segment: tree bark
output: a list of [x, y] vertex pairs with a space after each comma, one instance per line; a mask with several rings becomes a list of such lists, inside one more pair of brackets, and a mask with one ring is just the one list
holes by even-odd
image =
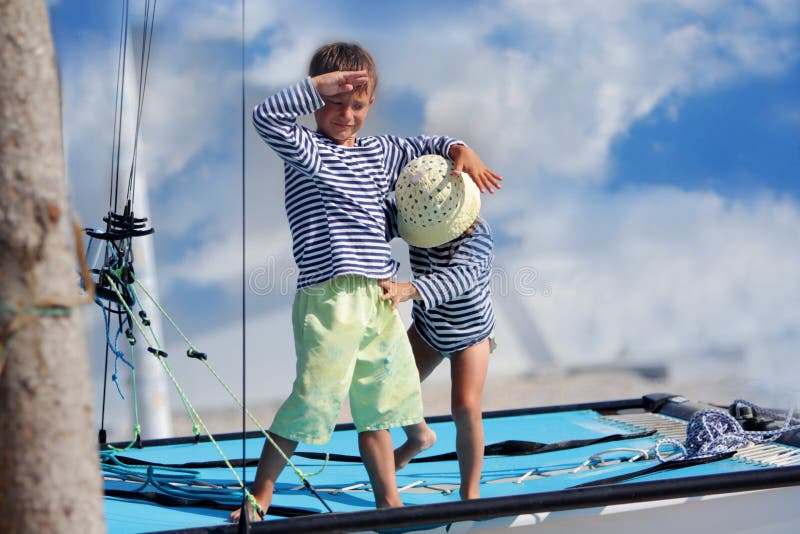
[[5, 364], [0, 372], [0, 532], [104, 532], [102, 485], [94, 438], [89, 365], [78, 307], [75, 260], [67, 238], [70, 221], [64, 174], [59, 83], [46, 5], [43, 0], [0, 0], [0, 201], [0, 355], [6, 354]]

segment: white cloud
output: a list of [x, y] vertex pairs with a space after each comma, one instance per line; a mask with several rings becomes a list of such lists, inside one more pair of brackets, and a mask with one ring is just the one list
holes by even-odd
[[800, 207], [793, 201], [765, 196], [749, 201], [727, 201], [712, 193], [689, 193], [670, 188], [650, 188], [613, 194], [596, 192], [538, 202], [529, 216], [517, 221], [520, 242], [510, 250], [498, 250], [498, 257], [511, 271], [533, 266], [539, 275], [538, 285], [552, 289], [551, 296], [536, 295], [527, 299], [557, 359], [567, 363], [606, 360], [622, 353], [664, 361], [687, 358], [713, 350], [736, 349], [753, 354], [781, 340], [797, 340], [800, 334], [796, 311], [800, 298], [800, 283], [793, 274], [800, 266], [800, 252], [796, 246], [800, 224]]
[[[433, 3], [408, 4], [420, 12], [397, 25], [389, 20], [360, 25], [341, 6], [323, 2], [248, 3], [247, 36], [251, 54], [267, 45], [270, 50], [248, 64], [249, 96], [260, 97], [303, 76], [313, 48], [330, 39], [358, 40], [378, 59], [382, 92], [414, 94], [423, 102], [424, 132], [462, 136], [508, 179], [503, 192], [486, 202], [488, 218], [515, 246], [498, 249], [497, 264], [514, 273], [527, 266], [536, 268], [535, 295], [525, 300], [546, 344], [559, 361], [576, 362], [612, 358], [623, 352], [650, 358], [678, 357], [713, 350], [742, 349], [752, 356], [789, 353], [798, 343], [796, 312], [800, 297], [797, 229], [800, 225], [797, 201], [765, 195], [751, 201], [729, 201], [715, 194], [646, 187], [615, 193], [600, 192], [613, 141], [658, 108], [679, 122], [682, 97], [754, 76], [775, 76], [798, 61], [798, 39], [793, 30], [800, 17], [796, 1], [732, 2], [718, 0], [585, 2], [519, 1], [468, 5], [456, 14]], [[159, 10], [166, 17], [156, 37], [145, 109], [141, 170], [151, 179], [158, 235], [169, 254], [160, 256], [162, 286], [173, 287], [178, 282], [232, 288], [238, 278], [239, 237], [239, 56], [233, 45], [239, 40], [239, 6], [234, 4], [176, 3]], [[63, 57], [65, 125], [74, 196], [88, 224], [99, 219], [96, 204], [104, 208], [113, 106], [114, 50], [89, 41], [80, 52]], [[255, 272], [273, 257], [278, 271], [290, 266], [290, 240], [283, 210], [280, 163], [254, 134], [248, 120], [248, 272]], [[256, 317], [259, 343], [280, 338], [280, 352], [291, 350], [287, 306], [281, 301], [264, 324]], [[207, 331], [208, 342], [223, 353], [239, 317], [220, 319], [218, 331]], [[525, 342], [517, 339], [500, 345], [524, 352]], [[784, 120], [796, 120], [796, 105], [788, 102]], [[499, 317], [511, 314], [498, 295]], [[385, 116], [373, 116], [373, 124], [391, 124]], [[508, 337], [516, 335], [511, 327], [498, 325]]]
[[[255, 403], [285, 398], [290, 392], [295, 369], [294, 346], [291, 331], [291, 315], [282, 308], [272, 312], [249, 317], [247, 328], [247, 380], [248, 402]], [[191, 342], [208, 355], [210, 365], [231, 388], [241, 398], [242, 364], [241, 323], [230, 323], [212, 331], [205, 332], [193, 337]], [[235, 407], [227, 392], [209, 370], [199, 361], [180, 357], [171, 364], [180, 383], [187, 385], [186, 390], [196, 408], [202, 410], [220, 406]], [[186, 351], [184, 346], [168, 348], [175, 354], [181, 354]], [[173, 398], [173, 407], [178, 408], [177, 399]], [[270, 421], [262, 421], [267, 426]]]
[[[302, 13], [268, 21], [277, 29], [270, 35], [271, 51], [253, 63], [248, 74], [253, 83], [269, 87], [287, 85], [303, 75], [309, 56], [325, 35], [354, 36], [372, 50], [378, 60], [383, 88], [412, 91], [425, 101], [425, 132], [452, 133], [480, 148], [488, 161], [502, 162], [507, 174], [519, 174], [522, 169], [536, 181], [552, 178], [596, 182], [604, 180], [610, 144], [634, 123], [664, 104], [676, 111], [680, 97], [748, 76], [778, 74], [800, 57], [800, 48], [792, 23], [798, 19], [797, 8], [788, 2], [767, 2], [755, 5], [715, 1], [667, 3], [651, 1], [601, 2], [514, 1], [466, 6], [460, 14], [431, 6], [392, 29], [382, 25], [359, 27], [330, 12], [311, 15], [320, 6], [303, 4]], [[510, 36], [507, 45], [493, 46], [493, 35]]]
[[[791, 28], [771, 13], [712, 3], [686, 10], [643, 2], [617, 2], [614, 9], [593, 2], [511, 2], [479, 19], [482, 27], [465, 26], [451, 33], [467, 36], [453, 54], [421, 58], [397, 51], [401, 72], [413, 72], [418, 61], [437, 63], [435, 70], [447, 73], [450, 84], [426, 72], [410, 81], [426, 99], [426, 130], [458, 132], [486, 152], [488, 161], [501, 161], [512, 173], [525, 168], [527, 175], [597, 181], [604, 180], [609, 148], [613, 140], [668, 99], [700, 91], [746, 76], [772, 74], [785, 69], [798, 58], [798, 39], [787, 37], [788, 31], [773, 33], [774, 28]], [[519, 42], [512, 49], [500, 50], [487, 47], [482, 37], [507, 24], [517, 29]], [[530, 37], [523, 36], [523, 26]]]
[[[238, 2], [221, 3], [217, 2], [185, 2], [183, 7], [175, 5], [165, 10], [171, 20], [170, 24], [176, 26], [180, 35], [194, 42], [240, 41], [242, 26], [242, 3]], [[272, 0], [268, 2], [249, 2], [245, 4], [245, 39], [249, 41], [255, 38], [265, 30], [282, 21], [282, 15], [292, 8], [293, 2], [282, 0]]]
[[[159, 275], [167, 286], [176, 281], [186, 281], [201, 285], [214, 285], [229, 286], [233, 283], [233, 289], [238, 292], [241, 279], [241, 261], [242, 255], [241, 226], [234, 228], [227, 228], [225, 232], [218, 232], [216, 237], [203, 240], [198, 247], [188, 247], [177, 261], [173, 261], [163, 267]], [[285, 285], [285, 279], [297, 277], [287, 253], [291, 248], [291, 241], [288, 234], [288, 227], [286, 232], [260, 232], [252, 229], [247, 238], [247, 260], [246, 271], [249, 275], [253, 291], [257, 293], [263, 292], [263, 288]]]

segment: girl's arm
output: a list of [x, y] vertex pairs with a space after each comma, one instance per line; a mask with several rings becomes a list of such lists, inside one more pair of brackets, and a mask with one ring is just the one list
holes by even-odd
[[414, 278], [413, 282], [396, 282], [389, 280], [382, 280], [378, 282], [384, 291], [381, 300], [392, 300], [393, 309], [401, 302], [412, 299], [421, 300], [428, 310], [450, 301], [466, 293], [477, 285], [480, 280], [492, 269], [493, 247], [491, 236], [488, 232], [476, 230], [475, 233], [464, 240], [452, 258], [449, 267], [437, 272]]
[[463, 241], [452, 258], [448, 267], [437, 272], [414, 278], [413, 283], [425, 308], [430, 309], [455, 299], [473, 289], [483, 277], [488, 275], [492, 265], [493, 253], [493, 246], [491, 236], [488, 232], [477, 229], [474, 233]]

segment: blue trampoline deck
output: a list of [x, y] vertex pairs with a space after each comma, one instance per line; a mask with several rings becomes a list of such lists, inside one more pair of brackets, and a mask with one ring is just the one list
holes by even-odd
[[[487, 445], [513, 440], [553, 445], [556, 450], [529, 454], [485, 456], [480, 501], [460, 502], [458, 496], [459, 471], [456, 459], [411, 463], [398, 473], [397, 480], [405, 505], [415, 505], [416, 517], [431, 509], [445, 513], [444, 522], [459, 519], [446, 514], [463, 512], [463, 518], [492, 517], [491, 510], [518, 505], [525, 511], [525, 503], [539, 495], [543, 509], [556, 509], [555, 503], [567, 503], [578, 493], [600, 502], [599, 488], [604, 488], [603, 494], [624, 502], [625, 486], [663, 486], [660, 492], [696, 493], [708, 481], [730, 479], [731, 491], [741, 488], [800, 483], [795, 461], [800, 465], [800, 452], [791, 440], [755, 454], [740, 453], [697, 465], [682, 465], [672, 469], [651, 471], [662, 462], [648, 457], [628, 462], [640, 451], [650, 450], [660, 438], [685, 431], [685, 403], [666, 403], [659, 414], [651, 413], [640, 399], [601, 404], [524, 410], [486, 415], [484, 422]], [[256, 467], [230, 469], [224, 466], [196, 466], [201, 462], [223, 460], [215, 445], [205, 439], [198, 443], [188, 439], [145, 443], [142, 449], [131, 449], [108, 456], [104, 468], [106, 490], [105, 509], [108, 532], [125, 533], [201, 529], [226, 526], [229, 509], [242, 501], [237, 478], [251, 484]], [[264, 523], [254, 523], [254, 528], [308, 529], [308, 521], [315, 521], [314, 530], [325, 530], [325, 517], [348, 517], [386, 519], [385, 527], [408, 523], [401, 510], [375, 512], [366, 471], [360, 462], [310, 459], [301, 453], [358, 454], [356, 432], [343, 424], [326, 446], [300, 446], [292, 460], [303, 473], [317, 473], [307, 478], [334, 514], [304, 487], [296, 473], [288, 466], [279, 477], [271, 510]], [[455, 429], [451, 420], [441, 418], [430, 423], [439, 436], [436, 445], [419, 457], [428, 458], [454, 451]], [[242, 437], [227, 435], [216, 440], [226, 459], [242, 459]], [[246, 458], [258, 459], [265, 437], [249, 434], [245, 443]], [[396, 444], [404, 438], [400, 430], [392, 433]], [[610, 492], [606, 480], [617, 489]], [[589, 445], [589, 440], [606, 440]], [[550, 497], [561, 493], [560, 501]], [[497, 500], [498, 507], [487, 506]], [[301, 516], [287, 519], [286, 514]]]

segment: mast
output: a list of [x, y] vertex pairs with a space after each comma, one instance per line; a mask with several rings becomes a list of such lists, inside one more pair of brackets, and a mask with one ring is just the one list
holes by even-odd
[[[139, 405], [139, 414], [142, 425], [142, 439], [153, 439], [172, 436], [168, 390], [168, 380], [164, 370], [155, 356], [147, 351], [144, 343], [139, 343], [133, 347], [136, 365], [136, 383]], [[154, 234], [136, 237], [131, 242], [136, 265], [136, 277], [146, 287], [157, 303], [160, 301], [159, 296], [154, 241]], [[142, 72], [142, 48], [146, 34], [140, 25], [129, 30], [133, 48], [132, 54], [135, 68], [131, 69], [133, 75], [129, 78], [130, 82], [126, 90], [142, 99], [146, 96], [139, 93], [139, 88], [144, 89], [145, 85], [141, 83], [140, 76]], [[135, 170], [135, 209], [137, 216], [150, 218], [148, 178], [148, 166], [144, 165]], [[153, 305], [151, 300], [140, 294], [139, 305], [147, 314], [153, 334], [164, 345], [163, 331], [160, 311]], [[136, 135], [135, 123], [131, 132], [131, 139]], [[118, 199], [121, 205], [125, 205], [125, 199]], [[121, 191], [117, 190], [118, 198]]]
[[[150, 439], [172, 436], [166, 367], [163, 333], [159, 308], [153, 235], [154, 229], [149, 224], [149, 199], [147, 165], [137, 171], [139, 141], [142, 136], [141, 131], [154, 18], [155, 1], [151, 12], [148, 0], [144, 10], [144, 23], [132, 29], [128, 21], [128, 1], [123, 3], [115, 103], [114, 132], [108, 214], [102, 219], [106, 224], [105, 230], [86, 228], [87, 235], [101, 243], [105, 259], [93, 271], [96, 278], [95, 293], [104, 317], [106, 344], [106, 371], [103, 377], [102, 408], [98, 440], [101, 445], [107, 443], [106, 418], [108, 392], [110, 351], [114, 353], [114, 373], [110, 375], [123, 400], [114, 410], [111, 442], [133, 437], [131, 444], [140, 442], [141, 438]], [[126, 433], [118, 437], [119, 429]], [[125, 68], [132, 61], [133, 68]]]

